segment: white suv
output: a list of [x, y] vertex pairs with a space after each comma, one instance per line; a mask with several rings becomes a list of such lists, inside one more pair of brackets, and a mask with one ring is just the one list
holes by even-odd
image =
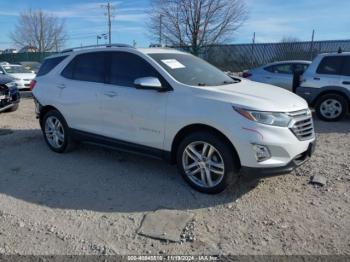
[[46, 142], [53, 151], [61, 153], [70, 150], [76, 141], [90, 142], [131, 152], [136, 152], [168, 160], [172, 163], [176, 163], [185, 180], [194, 188], [204, 193], [218, 193], [237, 180], [240, 171], [251, 176], [271, 176], [290, 172], [309, 158], [314, 150], [315, 140], [312, 117], [306, 101], [292, 93], [279, 88], [242, 79], [233, 79], [206, 62], [189, 54], [170, 49], [137, 49], [122, 45], [113, 45], [104, 47], [71, 49], [46, 59], [31, 86], [36, 103], [36, 109]]
[[301, 81], [301, 86], [297, 88], [297, 94], [306, 99], [311, 106], [315, 108], [317, 116], [321, 119], [327, 121], [338, 121], [344, 118], [350, 111], [350, 53], [344, 53], [340, 52], [338, 53], [332, 53], [322, 54], [316, 57], [315, 59], [302, 76]]

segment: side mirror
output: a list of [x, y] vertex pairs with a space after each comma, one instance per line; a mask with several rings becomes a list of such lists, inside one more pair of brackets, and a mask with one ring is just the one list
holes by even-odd
[[153, 90], [162, 91], [163, 88], [161, 83], [158, 78], [154, 77], [142, 77], [144, 78], [139, 78], [134, 81], [134, 84], [136, 88], [140, 89], [144, 89]]

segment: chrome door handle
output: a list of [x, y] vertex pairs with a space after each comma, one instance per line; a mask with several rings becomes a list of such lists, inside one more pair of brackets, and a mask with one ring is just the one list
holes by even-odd
[[350, 85], [350, 81], [343, 81], [342, 83], [345, 85]]
[[105, 92], [104, 95], [112, 98], [113, 97], [119, 96], [118, 95], [116, 92], [112, 91], [107, 91], [109, 92]]
[[56, 87], [62, 90], [62, 89], [66, 88], [65, 84], [58, 84]]

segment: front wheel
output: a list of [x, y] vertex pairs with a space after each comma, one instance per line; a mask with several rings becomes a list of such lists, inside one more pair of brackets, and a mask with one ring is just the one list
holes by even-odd
[[319, 98], [315, 106], [316, 114], [320, 119], [325, 121], [332, 122], [338, 121], [343, 119], [346, 115], [348, 111], [348, 106], [349, 106], [347, 101], [343, 96], [336, 94], [327, 94]]
[[211, 194], [220, 193], [229, 185], [238, 180], [238, 171], [235, 165], [235, 154], [223, 139], [209, 132], [197, 132], [186, 137], [180, 144], [177, 154], [177, 162], [179, 170], [186, 181], [195, 189], [201, 192]]

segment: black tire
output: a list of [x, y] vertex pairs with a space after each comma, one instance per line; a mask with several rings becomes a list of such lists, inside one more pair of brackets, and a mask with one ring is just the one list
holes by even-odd
[[[178, 148], [177, 153], [177, 162], [178, 168], [181, 174], [185, 180], [191, 187], [200, 192], [210, 194], [216, 194], [221, 192], [227, 188], [230, 185], [238, 181], [238, 168], [236, 164], [238, 159], [238, 158], [224, 139], [210, 132], [196, 132], [189, 135], [182, 140]], [[220, 154], [223, 161], [224, 167], [224, 174], [221, 181], [216, 185], [212, 187], [204, 187], [199, 185], [192, 181], [186, 173], [183, 161], [184, 152], [188, 145], [190, 145], [197, 142], [204, 142], [209, 144], [215, 148]]]
[[19, 106], [19, 103], [16, 104], [12, 107], [5, 111], [6, 112], [16, 112], [14, 111], [18, 110]]
[[[315, 105], [316, 114], [318, 118], [324, 121], [330, 122], [334, 122], [342, 120], [346, 115], [349, 111], [349, 107], [348, 102], [344, 96], [337, 94], [327, 94], [322, 96], [321, 96], [317, 101]], [[328, 116], [322, 112], [322, 106], [323, 108], [325, 102], [331, 100], [336, 101], [340, 104], [342, 109], [340, 113], [337, 117], [334, 117]]]
[[[70, 130], [64, 118], [59, 112], [55, 110], [51, 110], [51, 111], [46, 112], [43, 118], [42, 125], [42, 130], [45, 141], [51, 150], [58, 153], [63, 153], [72, 151], [75, 147], [77, 143], [73, 140], [71, 135]], [[45, 133], [46, 122], [50, 117], [54, 117], [54, 118], [58, 119], [61, 124], [63, 132], [64, 132], [64, 138], [62, 143], [59, 147], [55, 147], [50, 143], [46, 134]]]

